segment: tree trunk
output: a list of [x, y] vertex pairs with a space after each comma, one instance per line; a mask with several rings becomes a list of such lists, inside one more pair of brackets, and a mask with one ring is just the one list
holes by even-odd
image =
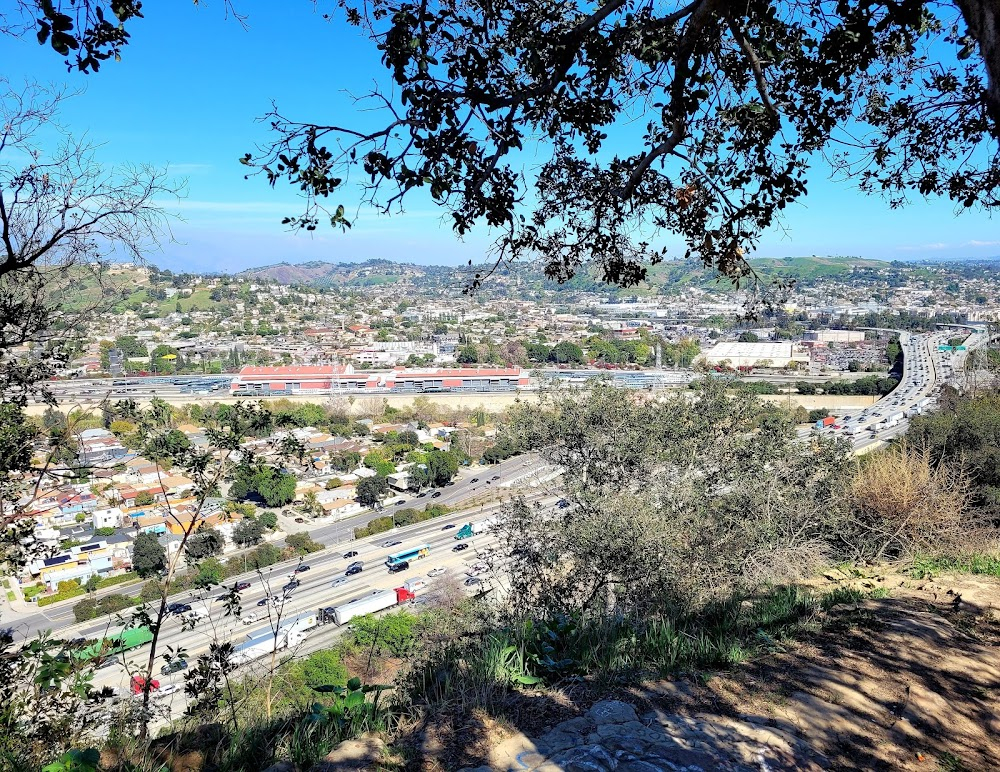
[[987, 111], [993, 122], [991, 133], [1000, 140], [1000, 3], [996, 0], [955, 0], [969, 28], [969, 32], [979, 44], [980, 52], [987, 71], [988, 81], [984, 96]]

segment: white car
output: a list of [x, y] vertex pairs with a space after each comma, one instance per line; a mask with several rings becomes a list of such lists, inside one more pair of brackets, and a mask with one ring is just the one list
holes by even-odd
[[170, 695], [179, 691], [181, 687], [177, 684], [169, 684], [162, 686], [159, 690], [154, 693], [156, 697], [165, 697]]
[[251, 612], [251, 613], [241, 616], [241, 621], [243, 625], [249, 625], [257, 622], [258, 618], [257, 614], [255, 612]]
[[448, 569], [439, 566], [429, 570], [427, 573], [427, 577], [434, 578], [440, 576], [446, 573]]

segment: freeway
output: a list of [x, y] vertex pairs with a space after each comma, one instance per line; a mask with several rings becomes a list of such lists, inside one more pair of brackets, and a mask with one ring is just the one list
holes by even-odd
[[[894, 390], [870, 406], [850, 415], [841, 416], [833, 426], [823, 429], [802, 429], [799, 433], [802, 438], [816, 431], [847, 438], [852, 444], [856, 453], [863, 453], [883, 446], [888, 441], [906, 432], [909, 418], [932, 408], [943, 385], [953, 379], [955, 374], [962, 369], [967, 351], [942, 352], [939, 348], [955, 333], [943, 332], [912, 334], [897, 330], [903, 353], [903, 371], [901, 380]], [[980, 330], [973, 330], [966, 340], [967, 349], [972, 349], [984, 344], [987, 337]]]
[[[491, 467], [462, 470], [458, 478], [449, 486], [417, 496], [404, 494], [394, 497], [392, 503], [379, 512], [367, 512], [337, 521], [297, 524], [282, 516], [282, 529], [288, 531], [307, 531], [314, 540], [326, 546], [338, 545], [352, 541], [354, 528], [364, 526], [373, 518], [379, 516], [395, 516], [401, 509], [412, 508], [422, 509], [425, 504], [434, 503], [454, 508], [471, 499], [490, 499], [514, 494], [509, 484], [514, 483], [521, 487], [536, 488], [540, 479], [544, 480], [546, 469], [534, 453], [512, 458]], [[14, 617], [11, 625], [19, 635], [31, 636], [44, 630], [62, 631], [74, 623], [73, 606], [76, 601], [69, 601], [50, 607], [45, 607], [33, 613]], [[136, 587], [111, 586], [95, 593], [97, 598], [110, 594], [137, 591]], [[484, 511], [485, 503], [466, 512]], [[273, 542], [279, 546], [284, 546], [284, 540]], [[5, 620], [9, 621], [13, 615], [8, 616], [5, 609]], [[540, 478], [534, 479], [537, 473], [542, 473]]]
[[[188, 661], [207, 651], [213, 641], [228, 641], [238, 644], [254, 636], [268, 633], [296, 615], [346, 603], [373, 593], [402, 586], [406, 580], [418, 577], [428, 580], [429, 592], [446, 583], [472, 593], [481, 586], [465, 587], [466, 572], [481, 559], [482, 550], [494, 543], [495, 537], [485, 533], [458, 542], [454, 537], [462, 524], [474, 521], [500, 508], [496, 505], [482, 511], [456, 513], [352, 543], [350, 554], [330, 550], [271, 567], [258, 574], [253, 573], [227, 581], [249, 581], [251, 586], [241, 593], [243, 617], [257, 617], [252, 623], [226, 614], [224, 605], [216, 599], [224, 592], [220, 587], [208, 593], [191, 592], [175, 598], [207, 613], [193, 628], [183, 626], [180, 618], [172, 615], [165, 620], [157, 645], [158, 654], [182, 648]], [[111, 665], [96, 670], [93, 687], [114, 686], [127, 691], [130, 674], [143, 671], [148, 660], [149, 646], [143, 646], [114, 659]], [[332, 625], [314, 630], [300, 646], [280, 653], [281, 659], [300, 655], [328, 646], [345, 628]], [[429, 544], [430, 554], [401, 573], [389, 573], [384, 563], [390, 553]], [[86, 623], [58, 632], [63, 636], [95, 638], [120, 628], [107, 621]], [[174, 715], [188, 701], [182, 689], [156, 701]], [[169, 684], [183, 685], [183, 671], [168, 675], [159, 674], [162, 661], [159, 656], [153, 673], [163, 688]], [[355, 560], [364, 562], [363, 572], [347, 577], [344, 569]], [[530, 497], [550, 506], [557, 497], [537, 492]], [[433, 568], [445, 568], [445, 574], [431, 579], [426, 573]], [[286, 591], [282, 589], [293, 576], [302, 584]], [[489, 565], [494, 575], [500, 565]], [[279, 598], [275, 604], [266, 600], [273, 597]]]

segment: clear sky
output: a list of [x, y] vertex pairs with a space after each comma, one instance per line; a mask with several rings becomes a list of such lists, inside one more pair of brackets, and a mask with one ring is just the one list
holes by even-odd
[[[174, 241], [149, 258], [164, 267], [195, 270], [229, 270], [284, 261], [322, 260], [351, 261], [379, 258], [429, 264], [456, 264], [484, 258], [491, 240], [485, 232], [458, 242], [443, 216], [427, 200], [412, 199], [405, 213], [388, 218], [351, 208], [358, 201], [347, 192], [343, 198], [355, 227], [347, 235], [325, 229], [312, 236], [287, 233], [280, 217], [301, 211], [290, 187], [272, 189], [260, 178], [245, 179], [237, 158], [267, 137], [266, 127], [255, 121], [275, 102], [285, 116], [363, 126], [373, 118], [360, 112], [351, 95], [364, 93], [376, 79], [387, 82], [375, 47], [340, 20], [325, 22], [308, 0], [238, 0], [237, 7], [248, 14], [247, 30], [225, 15], [223, 0], [210, 0], [197, 9], [189, 0], [145, 0], [145, 18], [131, 22], [132, 41], [119, 63], [107, 62], [97, 74], [68, 73], [59, 56], [37, 44], [31, 34], [24, 41], [0, 37], [0, 73], [16, 85], [27, 78], [83, 90], [64, 105], [63, 122], [73, 131], [102, 144], [99, 157], [107, 163], [138, 162], [167, 166], [173, 174], [187, 179], [185, 199], [164, 201], [166, 208], [184, 218], [173, 225]], [[803, 204], [792, 208], [780, 229], [767, 234], [757, 256], [854, 255], [881, 259], [915, 260], [1000, 255], [1000, 220], [973, 211], [956, 217], [950, 201], [916, 202], [906, 209], [893, 211], [882, 200], [863, 196], [849, 186], [825, 179], [825, 169], [817, 169]]]

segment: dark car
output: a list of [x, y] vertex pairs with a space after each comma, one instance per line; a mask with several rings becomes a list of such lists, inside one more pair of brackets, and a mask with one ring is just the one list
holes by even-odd
[[433, 498], [437, 498], [441, 496], [442, 495], [441, 491], [436, 491], [430, 495]]
[[236, 584], [236, 591], [240, 592], [251, 587], [251, 583], [247, 581], [243, 581]]
[[363, 567], [359, 565], [351, 565], [345, 572], [345, 576], [352, 576], [362, 572], [363, 571]]
[[183, 659], [176, 659], [162, 666], [160, 671], [161, 675], [167, 675], [187, 669], [188, 663]]
[[481, 579], [474, 577], [472, 577], [465, 580], [464, 584], [467, 586], [473, 586], [478, 585], [482, 583]]
[[475, 483], [479, 481], [479, 478], [473, 478], [469, 481], [472, 483]]
[[297, 588], [301, 585], [300, 581], [293, 579], [285, 584], [282, 588], [284, 592], [288, 592]]
[[269, 599], [270, 598], [264, 598], [260, 600], [255, 604], [259, 607], [268, 605]]
[[296, 517], [294, 520], [295, 523], [297, 523], [301, 524], [306, 522], [305, 518], [301, 517]]
[[173, 603], [168, 606], [168, 610], [173, 614], [177, 615], [185, 613], [191, 611], [192, 609], [191, 605], [186, 603]]
[[441, 530], [447, 530], [456, 528], [456, 524], [451, 523], [444, 525]]
[[386, 548], [400, 545], [402, 542], [398, 540], [393, 540], [383, 544], [382, 547]]
[[465, 543], [456, 544], [454, 548], [453, 546], [453, 551], [463, 551], [469, 548], [469, 545]]
[[349, 559], [358, 555], [358, 551], [349, 551], [345, 553], [342, 555], [343, 559]]
[[421, 498], [426, 496], [427, 495], [427, 491], [423, 491], [418, 494], [417, 495], [418, 498]]
[[389, 566], [388, 569], [390, 573], [397, 573], [408, 570], [410, 567], [409, 561], [402, 561]]
[[300, 565], [295, 568], [294, 573], [300, 573], [311, 570], [311, 567], [308, 565]]

